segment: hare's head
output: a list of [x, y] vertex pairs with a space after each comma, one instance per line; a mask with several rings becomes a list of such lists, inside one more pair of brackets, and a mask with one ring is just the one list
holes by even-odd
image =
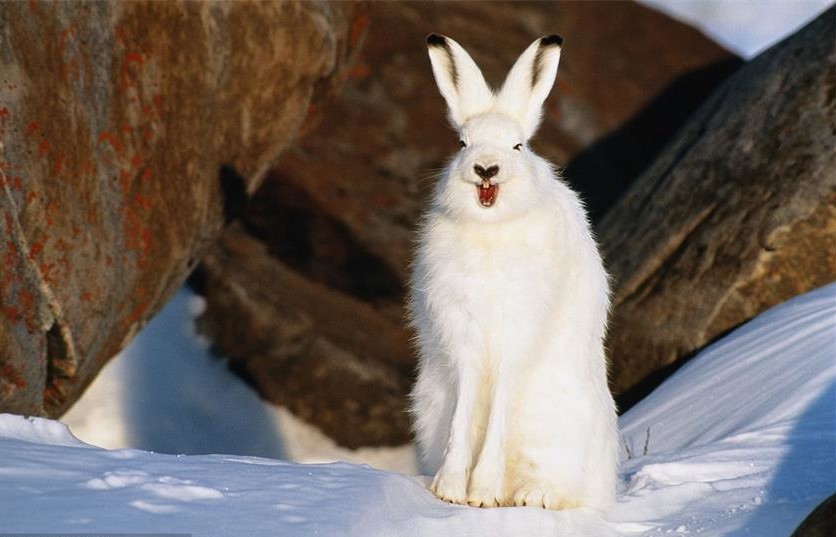
[[514, 216], [543, 201], [543, 181], [551, 179], [549, 164], [529, 151], [527, 143], [540, 123], [542, 106], [555, 81], [562, 39], [555, 35], [539, 38], [525, 50], [512, 68], [500, 90], [494, 92], [487, 84], [480, 70], [468, 53], [453, 39], [432, 33], [427, 40], [432, 69], [439, 89], [447, 104], [449, 119], [459, 135], [461, 150], [451, 162], [437, 192], [437, 201], [445, 210], [480, 220], [494, 221]]

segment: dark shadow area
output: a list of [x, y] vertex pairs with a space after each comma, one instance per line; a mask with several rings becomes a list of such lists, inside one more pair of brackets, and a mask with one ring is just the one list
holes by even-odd
[[581, 195], [585, 202], [592, 222], [597, 223], [606, 212], [652, 163], [679, 129], [685, 124], [690, 116], [711, 94], [726, 79], [745, 63], [740, 58], [730, 58], [680, 76], [655, 97], [640, 111], [616, 130], [586, 147], [566, 166], [563, 175]]
[[197, 454], [216, 453], [284, 458], [283, 442], [275, 417], [267, 409], [253, 389], [226, 372], [227, 361], [212, 355], [192, 334], [192, 294], [181, 290], [146, 327], [119, 359], [125, 386], [122, 395], [126, 414], [124, 422], [132, 427], [127, 433], [131, 445], [137, 448], [170, 454]]
[[270, 253], [292, 268], [311, 279], [375, 305], [386, 305], [400, 302], [404, 295], [404, 290], [395, 271], [355, 239], [351, 231], [341, 222], [328, 216], [304, 190], [281, 178], [277, 172], [273, 172], [252, 198], [242, 220], [248, 233], [267, 243]]
[[248, 195], [245, 181], [232, 166], [224, 165], [219, 170], [219, 183], [223, 199], [223, 210], [225, 223], [229, 223], [243, 214], [247, 206], [248, 200]]

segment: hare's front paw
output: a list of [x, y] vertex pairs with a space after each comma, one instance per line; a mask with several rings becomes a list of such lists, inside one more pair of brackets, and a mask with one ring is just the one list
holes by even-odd
[[463, 471], [454, 471], [443, 465], [433, 479], [430, 489], [438, 498], [448, 502], [465, 505], [466, 501], [467, 474]]
[[495, 507], [503, 505], [503, 485], [502, 481], [503, 475], [502, 469], [492, 465], [478, 464], [474, 470], [467, 496], [467, 504], [476, 507]]
[[573, 509], [581, 506], [580, 502], [575, 501], [546, 486], [539, 485], [535, 483], [531, 483], [520, 486], [514, 493], [513, 498], [513, 505], [518, 506], [541, 507], [553, 510]]

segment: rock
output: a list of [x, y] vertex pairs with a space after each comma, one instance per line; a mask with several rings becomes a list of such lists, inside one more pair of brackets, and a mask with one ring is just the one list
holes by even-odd
[[340, 80], [354, 45], [349, 38], [353, 8], [349, 4], [256, 2], [200, 3], [181, 1], [158, 2], [62, 3], [29, 1], [0, 4], [0, 259], [0, 412], [60, 415], [80, 394], [110, 357], [117, 353], [176, 290], [220, 231], [226, 214], [233, 211], [235, 202], [257, 187], [264, 174], [304, 124], [313, 93], [328, 93]]
[[[404, 395], [408, 391], [413, 359], [405, 328], [384, 318], [368, 303], [305, 277], [269, 254], [267, 244], [244, 232], [240, 225], [234, 225], [224, 233], [218, 244], [204, 261], [194, 281], [215, 311], [236, 312], [234, 323], [214, 315], [203, 315], [198, 328], [212, 335], [215, 346], [224, 350], [234, 367], [275, 403], [285, 406], [298, 416], [329, 431], [347, 447], [355, 448], [372, 441], [376, 444], [389, 445], [403, 442], [403, 435], [409, 424]], [[241, 279], [233, 281], [221, 278], [231, 271]]]
[[[369, 31], [341, 96], [321, 112], [326, 120], [283, 156], [243, 214], [242, 225], [229, 230], [216, 250], [208, 255], [200, 279], [208, 304], [202, 325], [221, 353], [271, 401], [285, 405], [346, 446], [400, 444], [410, 439], [405, 410], [414, 357], [404, 324], [403, 303], [415, 223], [428, 198], [434, 173], [457, 148], [457, 139], [446, 123], [443, 101], [435, 88], [424, 44], [426, 34], [435, 30], [454, 37], [471, 51], [490, 81], [499, 82], [519, 53], [538, 36], [557, 31], [566, 39], [556, 90], [547, 104], [547, 117], [534, 142], [538, 150], [559, 165], [577, 158], [569, 177], [589, 193], [607, 185], [607, 194], [591, 198], [602, 211], [668, 139], [664, 136], [639, 138], [646, 133], [671, 133], [739, 61], [693, 29], [634, 3], [466, 3], [377, 2], [369, 5]], [[621, 154], [635, 155], [629, 173], [605, 176], [600, 170], [618, 170]], [[389, 344], [359, 345], [364, 331], [372, 331]], [[581, 150], [598, 141], [594, 159], [581, 159]], [[627, 121], [629, 136], [616, 132]], [[310, 297], [310, 304], [296, 298], [298, 292]]]
[[598, 233], [610, 271], [617, 282], [609, 341], [615, 390], [624, 394], [622, 407], [629, 405], [700, 347], [771, 306], [836, 279], [836, 104], [834, 8], [830, 10], [792, 37], [766, 51], [735, 74], [701, 107], [659, 158], [602, 220]]
[[836, 534], [836, 493], [827, 498], [810, 513], [793, 533], [791, 537], [831, 537]]

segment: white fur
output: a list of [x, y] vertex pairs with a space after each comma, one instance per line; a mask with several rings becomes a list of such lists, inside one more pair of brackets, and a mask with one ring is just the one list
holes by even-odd
[[[544, 47], [540, 54], [538, 84], [531, 87], [531, 74], [540, 39], [524, 52], [495, 97], [473, 61], [458, 44], [446, 37], [449, 47], [430, 46], [434, 74], [450, 111], [450, 118], [466, 145], [451, 161], [439, 181], [420, 230], [411, 284], [410, 316], [417, 333], [420, 371], [412, 396], [414, 427], [426, 470], [435, 473], [432, 491], [446, 501], [480, 506], [535, 505], [555, 509], [577, 507], [605, 508], [613, 500], [616, 478], [616, 413], [608, 387], [603, 342], [609, 303], [608, 280], [581, 203], [575, 193], [556, 177], [549, 164], [524, 146], [538, 125], [542, 105], [554, 81], [560, 50], [558, 46]], [[478, 203], [476, 165], [500, 167], [493, 180], [500, 187], [496, 203], [487, 209]]]

